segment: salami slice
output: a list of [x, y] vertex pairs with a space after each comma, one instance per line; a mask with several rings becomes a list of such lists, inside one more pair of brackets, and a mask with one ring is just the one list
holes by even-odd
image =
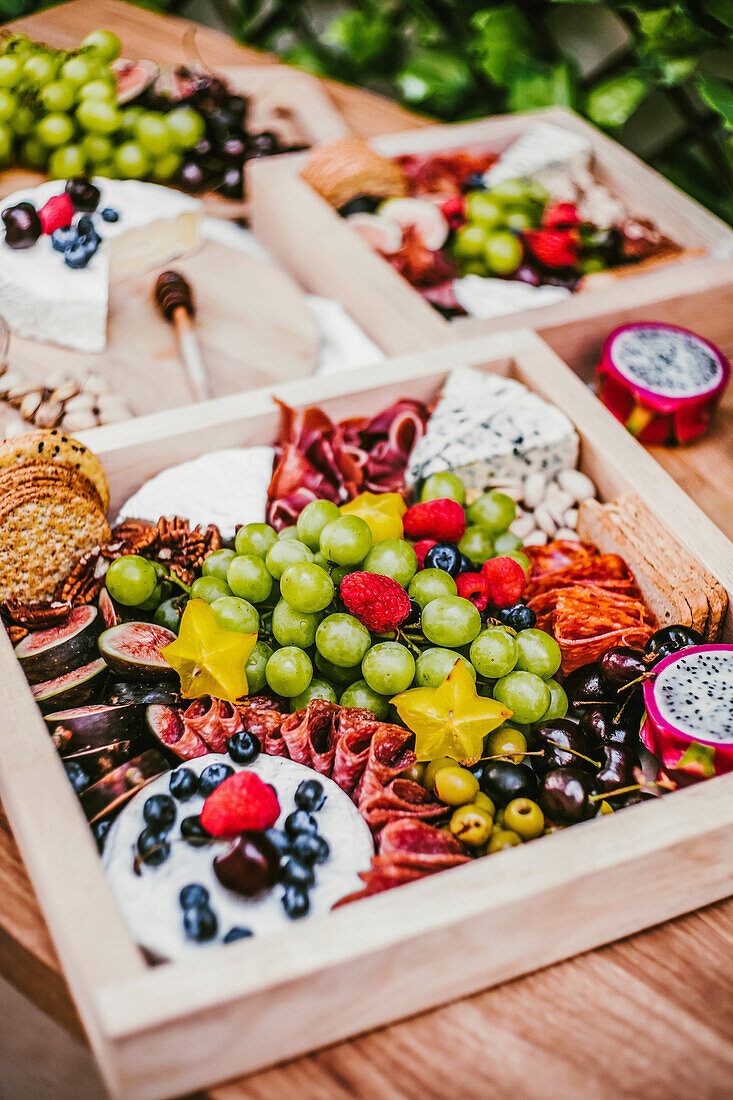
[[198, 735], [211, 752], [221, 753], [226, 751], [227, 742], [232, 735], [243, 728], [238, 709], [229, 703], [214, 699], [210, 699], [208, 706], [205, 698], [194, 700], [184, 712], [183, 721], [187, 729]]
[[379, 726], [371, 711], [358, 708], [342, 708], [338, 723], [338, 733], [332, 773], [332, 778], [347, 794], [352, 795], [363, 773], [366, 766], [373, 737]]
[[338, 705], [317, 699], [311, 701], [306, 709], [296, 712], [285, 719], [281, 727], [281, 734], [291, 759], [297, 762], [311, 767], [327, 776], [331, 774], [336, 746], [336, 733], [334, 727], [339, 711]]
[[413, 749], [414, 736], [410, 731], [395, 725], [381, 723], [373, 737], [365, 770], [356, 792], [356, 799], [360, 807], [363, 799], [371, 797], [402, 772], [413, 765], [416, 759]]
[[286, 717], [271, 705], [272, 709], [267, 709], [255, 704], [256, 700], [252, 699], [252, 705], [240, 709], [240, 714], [244, 728], [248, 732], [257, 736], [261, 743], [263, 750], [269, 755], [287, 756], [288, 752], [280, 733], [281, 727]]
[[404, 778], [395, 778], [386, 786], [379, 786], [359, 801], [359, 810], [370, 828], [375, 832], [403, 818], [434, 819], [446, 816], [446, 805], [433, 800], [432, 796], [419, 784]]

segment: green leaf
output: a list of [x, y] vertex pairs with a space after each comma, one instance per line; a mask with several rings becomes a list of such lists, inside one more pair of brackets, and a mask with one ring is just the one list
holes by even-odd
[[397, 44], [397, 36], [388, 12], [374, 4], [361, 9], [343, 12], [329, 23], [321, 37], [323, 44], [346, 56], [356, 69], [365, 69], [385, 59]]
[[433, 49], [414, 55], [396, 76], [396, 83], [405, 102], [412, 105], [428, 107], [447, 112], [453, 111], [472, 87], [473, 83], [470, 70], [465, 62], [453, 53]]
[[714, 44], [715, 40], [711, 34], [694, 21], [681, 4], [676, 3], [650, 11], [634, 9], [637, 16], [641, 51], [649, 56], [684, 57]]
[[329, 74], [324, 63], [316, 51], [306, 43], [298, 43], [288, 49], [281, 52], [280, 56], [289, 64], [317, 76], [328, 76]]
[[563, 60], [552, 66], [533, 61], [526, 61], [519, 66], [511, 82], [509, 89], [509, 110], [516, 111], [538, 109], [554, 105], [572, 106], [574, 87], [574, 76], [567, 61]]
[[701, 74], [697, 81], [697, 89], [704, 102], [715, 111], [722, 116], [725, 126], [729, 129], [733, 129], [733, 83], [714, 77]]
[[698, 64], [698, 57], [689, 57], [685, 58], [659, 59], [659, 73], [662, 84], [666, 87], [671, 87], [683, 83], [693, 74]]
[[586, 101], [586, 112], [591, 121], [603, 128], [617, 128], [623, 126], [643, 102], [651, 90], [650, 79], [638, 73], [628, 72], [604, 80], [589, 91]]
[[726, 26], [733, 29], [733, 0], [708, 0], [706, 5], [708, 14]]
[[535, 38], [529, 23], [516, 5], [505, 5], [476, 12], [471, 19], [471, 26], [475, 34], [470, 47], [478, 63], [490, 80], [497, 84], [505, 86], [511, 83], [517, 64], [531, 56], [535, 43]]

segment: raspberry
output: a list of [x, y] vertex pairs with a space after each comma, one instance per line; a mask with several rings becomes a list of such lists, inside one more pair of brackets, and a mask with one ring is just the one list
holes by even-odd
[[577, 263], [579, 242], [576, 229], [541, 229], [526, 231], [523, 236], [526, 244], [535, 257], [547, 268], [560, 268], [573, 267]]
[[465, 208], [465, 202], [463, 196], [455, 195], [445, 200], [440, 207], [442, 213], [451, 229], [461, 228], [466, 223]]
[[482, 573], [485, 583], [489, 602], [500, 609], [511, 607], [518, 602], [525, 588], [526, 580], [524, 571], [519, 563], [509, 557], [497, 557], [487, 560], [482, 567]]
[[200, 816], [201, 824], [214, 837], [234, 836], [244, 831], [259, 831], [272, 827], [280, 816], [280, 807], [274, 788], [262, 781], [256, 773], [244, 770], [228, 777], [206, 798]]
[[425, 538], [415, 543], [413, 547], [417, 558], [417, 562], [418, 570], [422, 570], [425, 566], [424, 565], [425, 557], [427, 553], [433, 546], [437, 545], [437, 539]]
[[542, 217], [542, 227], [550, 229], [566, 228], [580, 224], [580, 218], [576, 204], [572, 203], [556, 203], [547, 207]]
[[405, 534], [412, 539], [434, 538], [436, 541], [457, 543], [465, 532], [466, 523], [464, 509], [457, 501], [447, 498], [440, 498], [416, 504], [409, 508], [403, 516], [403, 523]]
[[383, 575], [364, 572], [353, 572], [344, 578], [340, 586], [340, 596], [348, 611], [358, 619], [371, 631], [378, 633], [385, 633], [393, 630], [409, 616], [411, 610], [409, 597], [404, 589], [393, 579]]
[[64, 228], [71, 225], [75, 212], [71, 199], [67, 193], [50, 198], [38, 212], [42, 225], [44, 234], [49, 235], [59, 228]]
[[457, 595], [471, 601], [479, 611], [484, 610], [488, 603], [488, 593], [486, 580], [482, 573], [465, 572], [456, 577]]

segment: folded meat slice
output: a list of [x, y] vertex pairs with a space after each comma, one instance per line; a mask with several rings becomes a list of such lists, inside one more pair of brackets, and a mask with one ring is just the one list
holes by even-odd
[[331, 775], [336, 747], [336, 735], [335, 725], [341, 708], [324, 700], [316, 699], [310, 702], [307, 708], [289, 715], [282, 724], [280, 732], [292, 760], [310, 767], [327, 776]]
[[348, 794], [352, 795], [364, 772], [369, 756], [369, 752], [374, 734], [380, 725], [371, 711], [359, 708], [341, 708], [338, 724], [338, 734], [331, 778]]
[[188, 730], [199, 736], [211, 752], [222, 753], [226, 751], [228, 741], [231, 736], [243, 729], [242, 721], [237, 707], [230, 703], [206, 697], [192, 701], [183, 714], [183, 721]]

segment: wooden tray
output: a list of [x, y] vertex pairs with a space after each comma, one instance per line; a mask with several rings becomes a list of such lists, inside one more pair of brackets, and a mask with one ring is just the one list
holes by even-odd
[[[733, 893], [733, 774], [500, 854], [401, 888], [261, 939], [202, 952], [200, 957], [149, 968], [133, 943], [109, 890], [91, 834], [5, 633], [0, 632], [0, 666], [5, 690], [0, 723], [0, 793], [78, 1007], [111, 1093], [135, 1098], [177, 1095], [293, 1056], [560, 960]], [[581, 466], [596, 482], [604, 499], [630, 489], [638, 493], [674, 535], [721, 580], [733, 601], [733, 546], [536, 335], [520, 331], [471, 341], [377, 365], [362, 384], [345, 375], [297, 382], [276, 389], [277, 395], [295, 407], [318, 403], [334, 417], [373, 413], [402, 395], [431, 401], [451, 368], [472, 366], [516, 377], [548, 400], [563, 394], [563, 405], [582, 438]], [[272, 442], [280, 419], [269, 388], [96, 430], [86, 438], [104, 461], [112, 486], [112, 513], [144, 480], [170, 464], [216, 448]], [[733, 611], [729, 610], [723, 637], [733, 639]]]
[[588, 375], [597, 362], [603, 338], [617, 324], [654, 319], [687, 325], [728, 350], [733, 350], [733, 338], [728, 321], [733, 304], [733, 230], [629, 152], [569, 110], [552, 108], [545, 111], [491, 118], [468, 124], [434, 126], [371, 139], [372, 147], [385, 156], [443, 151], [475, 144], [502, 152], [530, 125], [542, 118], [587, 136], [593, 144], [596, 173], [637, 217], [650, 217], [660, 229], [683, 246], [688, 255], [624, 276], [605, 274], [585, 280], [586, 289], [559, 303], [490, 320], [463, 318], [446, 321], [316, 193], [298, 177], [308, 153], [277, 157], [248, 164], [247, 173], [254, 229], [265, 245], [312, 291], [339, 299], [356, 321], [389, 354], [399, 354], [479, 334], [526, 326], [533, 328], [577, 370]]
[[86, 353], [11, 336], [8, 365], [30, 379], [46, 380], [50, 371], [62, 370], [78, 378], [89, 371], [106, 377], [112, 391], [126, 398], [136, 415], [189, 404], [193, 399], [178, 353], [174, 328], [163, 321], [151, 298], [158, 271], [171, 267], [182, 272], [191, 282], [197, 306], [197, 330], [203, 358], [209, 373], [213, 397], [311, 375], [318, 361], [320, 337], [301, 290], [279, 266], [258, 260], [240, 251], [206, 239], [195, 253], [138, 276], [118, 282], [111, 286], [107, 349], [100, 353]]

